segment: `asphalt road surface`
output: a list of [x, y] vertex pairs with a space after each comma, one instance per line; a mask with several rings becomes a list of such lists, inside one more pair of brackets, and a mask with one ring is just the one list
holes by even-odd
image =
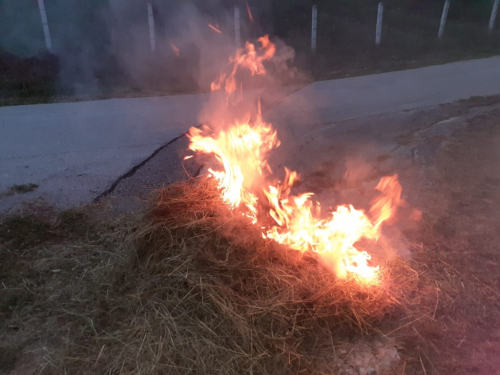
[[[39, 198], [59, 208], [73, 207], [89, 203], [106, 193], [127, 197], [180, 178], [179, 157], [185, 150], [187, 143], [181, 134], [204, 121], [216, 121], [217, 115], [209, 110], [212, 98], [207, 94], [147, 98], [119, 99], [72, 103], [21, 106], [0, 108], [0, 213], [18, 210], [22, 202]], [[317, 162], [339, 140], [356, 131], [358, 138], [377, 145], [376, 157], [399, 146], [393, 139], [421, 131], [423, 123], [439, 124], [442, 119], [451, 123], [456, 116], [466, 116], [468, 111], [458, 104], [447, 107], [448, 114], [443, 115], [439, 105], [476, 96], [500, 95], [500, 57], [495, 57], [404, 71], [336, 80], [315, 82], [303, 87], [288, 87], [262, 92], [249, 92], [246, 97], [264, 96], [266, 104], [264, 118], [278, 128], [283, 145], [275, 158], [275, 164], [289, 166], [307, 171], [307, 166]], [[5, 194], [13, 184], [38, 183], [38, 188], [32, 193], [12, 195]]]

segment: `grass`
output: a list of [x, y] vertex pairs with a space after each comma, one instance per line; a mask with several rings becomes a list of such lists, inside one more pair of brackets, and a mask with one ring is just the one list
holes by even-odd
[[[49, 361], [48, 372], [91, 373], [216, 373], [237, 374], [254, 372], [265, 374], [294, 373], [333, 366], [331, 353], [357, 339], [375, 332], [380, 321], [397, 310], [404, 287], [412, 289], [416, 281], [415, 272], [398, 261], [383, 274], [384, 282], [380, 287], [364, 286], [353, 280], [337, 280], [311, 256], [304, 259], [296, 252], [288, 251], [262, 239], [246, 219], [234, 215], [223, 205], [211, 179], [166, 188], [160, 191], [150, 211], [143, 218], [113, 227], [101, 235], [108, 239], [106, 251], [101, 244], [102, 237], [89, 235], [101, 225], [77, 234], [67, 212], [46, 223], [43, 232], [35, 219], [9, 219], [3, 224], [8, 230], [0, 232], [0, 238], [4, 245], [2, 257], [8, 261], [2, 271], [3, 285], [13, 286], [15, 278], [28, 284], [27, 290], [11, 292], [3, 303], [3, 311], [11, 321], [34, 319], [37, 314], [59, 315], [58, 329], [62, 326], [73, 326], [69, 344], [52, 348], [45, 355]], [[63, 288], [54, 296], [54, 281]], [[78, 242], [94, 238], [83, 246]], [[25, 239], [37, 237], [38, 242]], [[48, 238], [42, 233], [52, 233]]]
[[[160, 190], [151, 209], [142, 217], [109, 223], [89, 223], [90, 217], [70, 211], [45, 220], [43, 232], [35, 219], [10, 219], [3, 223], [9, 230], [1, 232], [3, 266], [0, 274], [7, 291], [2, 298], [2, 312], [9, 327], [22, 322], [24, 334], [30, 331], [28, 323], [47, 316], [54, 316], [57, 323], [45, 329], [56, 338], [66, 330], [66, 344], [50, 342], [42, 353], [47, 364], [42, 373], [166, 373], [283, 374], [308, 372], [333, 373], [342, 368], [343, 357], [357, 347], [359, 340], [370, 340], [381, 334], [398, 339], [407, 369], [433, 366], [433, 338], [442, 333], [437, 319], [456, 319], [457, 309], [469, 319], [469, 312], [460, 304], [474, 298], [499, 300], [489, 290], [474, 283], [461, 288], [461, 278], [456, 269], [431, 248], [413, 244], [415, 259], [409, 263], [399, 260], [385, 264], [381, 286], [364, 286], [353, 280], [337, 280], [312, 256], [304, 257], [264, 240], [244, 218], [230, 212], [220, 201], [212, 180], [202, 180], [173, 186]], [[475, 314], [482, 306], [469, 305]], [[74, 223], [86, 223], [86, 231]], [[34, 236], [38, 241], [27, 240]]]
[[404, 230], [412, 257], [384, 262], [381, 286], [362, 286], [354, 280], [337, 280], [312, 255], [302, 256], [263, 239], [244, 218], [228, 210], [221, 202], [212, 181], [201, 178], [158, 190], [149, 210], [137, 216], [118, 218], [99, 207], [59, 212], [43, 210], [5, 219], [0, 226], [0, 344], [2, 368], [13, 369], [32, 355], [38, 356], [33, 368], [41, 374], [169, 373], [278, 374], [303, 373], [334, 374], [347, 371], [346, 362], [362, 353], [363, 346], [385, 336], [395, 341], [401, 359], [387, 374], [493, 374], [498, 367], [500, 317], [499, 266], [497, 195], [500, 177], [497, 172], [500, 112], [470, 120], [469, 128], [448, 142], [432, 166], [420, 171], [415, 181], [401, 175], [403, 186], [410, 186], [411, 204], [424, 211], [420, 224]]
[[[212, 180], [174, 186], [159, 191], [158, 200], [137, 226], [132, 227], [124, 245], [132, 254], [121, 253], [125, 261], [113, 271], [113, 283], [108, 280], [92, 293], [94, 300], [87, 303], [92, 325], [60, 359], [59, 369], [75, 373], [93, 372], [104, 373], [119, 371], [123, 373], [223, 373], [227, 374], [256, 373], [266, 374], [293, 373], [328, 365], [334, 338], [348, 341], [354, 337], [374, 332], [374, 324], [395, 308], [401, 286], [413, 283], [414, 277], [400, 278], [409, 272], [403, 267], [398, 275], [385, 274], [386, 285], [374, 288], [360, 285], [354, 280], [338, 281], [313, 258], [301, 260], [297, 253], [286, 251], [261, 238], [246, 220], [230, 213], [221, 202]], [[97, 308], [103, 304], [109, 307], [104, 311]]]
[[16, 184], [9, 187], [8, 191], [2, 194], [0, 194], [0, 198], [11, 196], [17, 194], [25, 194], [34, 191], [38, 188], [37, 184], [30, 183], [28, 184]]

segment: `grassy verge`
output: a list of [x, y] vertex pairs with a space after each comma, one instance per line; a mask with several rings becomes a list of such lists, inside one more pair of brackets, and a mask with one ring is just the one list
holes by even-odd
[[469, 128], [449, 141], [431, 166], [421, 167], [416, 181], [400, 175], [403, 186], [411, 186], [411, 203], [424, 212], [419, 225], [404, 232], [412, 256], [384, 263], [381, 286], [362, 286], [352, 280], [337, 280], [312, 256], [303, 257], [262, 239], [242, 217], [235, 216], [222, 205], [211, 181], [204, 180], [172, 186], [159, 191], [149, 211], [140, 216], [116, 219], [99, 207], [59, 213], [45, 208], [4, 219], [0, 228], [0, 314], [0, 368], [19, 371], [23, 364], [41, 374], [130, 373], [220, 373], [229, 374], [256, 373], [267, 374], [314, 373], [335, 374], [354, 369], [364, 346], [383, 337], [398, 349], [400, 360], [385, 368], [386, 374], [493, 374], [500, 365], [498, 357], [500, 317], [498, 214], [500, 176], [498, 172], [500, 133], [498, 112], [472, 119]]
[[354, 1], [343, 1], [315, 2], [318, 6], [317, 53], [311, 61], [310, 52], [310, 6], [295, 2], [290, 3], [276, 2], [282, 5], [274, 11], [283, 16], [277, 25], [278, 33], [298, 52], [298, 64], [307, 69], [311, 69], [316, 79], [330, 79], [407, 69], [498, 55], [500, 51], [498, 44], [500, 36], [498, 32], [488, 33], [487, 28], [491, 7], [488, 2], [474, 2], [458, 1], [452, 2], [448, 19], [443, 37], [439, 41], [437, 37], [443, 2], [384, 1], [384, 13], [381, 46], [375, 46], [375, 29], [377, 13], [377, 2]]

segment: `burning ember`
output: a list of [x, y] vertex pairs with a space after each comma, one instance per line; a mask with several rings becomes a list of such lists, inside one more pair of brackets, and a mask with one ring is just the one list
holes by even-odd
[[176, 56], [180, 57], [180, 51], [178, 47], [173, 43], [171, 43], [172, 50], [173, 50], [176, 55]]
[[252, 22], [254, 22], [254, 19], [249, 6], [248, 3], [248, 1], [244, 2], [246, 3], [247, 12], [250, 20]]
[[209, 27], [216, 32], [220, 34], [221, 34], [221, 31], [216, 27], [210, 24], [208, 24]]
[[[263, 121], [259, 105], [258, 113], [253, 118], [249, 115], [243, 120], [219, 129], [201, 128], [191, 128], [188, 135], [190, 139], [190, 149], [196, 152], [213, 154], [222, 167], [218, 170], [209, 169], [209, 172], [218, 182], [222, 198], [232, 210], [238, 210], [251, 219], [253, 224], [261, 229], [263, 238], [271, 239], [294, 250], [317, 253], [324, 263], [331, 267], [339, 278], [354, 277], [364, 283], [376, 283], [378, 279], [379, 267], [369, 265], [371, 257], [367, 252], [356, 249], [355, 244], [362, 238], [377, 240], [381, 233], [381, 225], [393, 216], [401, 200], [401, 186], [396, 175], [382, 178], [376, 188], [380, 193], [379, 197], [373, 201], [368, 215], [362, 210], [357, 210], [351, 205], [339, 206], [322, 219], [320, 205], [312, 199], [313, 193], [293, 195], [290, 190], [299, 177], [297, 172], [286, 169], [286, 177], [283, 182], [273, 183], [272, 171], [267, 161], [269, 152], [280, 145], [276, 132], [271, 125]], [[216, 82], [212, 83], [212, 90], [225, 86], [227, 96], [231, 94], [236, 84], [235, 76], [238, 69], [248, 69], [253, 74], [264, 74], [265, 70], [262, 62], [274, 56], [275, 48], [266, 36], [259, 39], [262, 47], [256, 50], [254, 45], [247, 42], [245, 48], [239, 50], [230, 60], [232, 67], [231, 74], [222, 74]]]

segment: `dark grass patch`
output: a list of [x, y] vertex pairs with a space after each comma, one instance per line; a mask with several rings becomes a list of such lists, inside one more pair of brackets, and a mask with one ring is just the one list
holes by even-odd
[[2, 371], [7, 372], [13, 370], [15, 366], [16, 358], [17, 355], [19, 351], [19, 349], [15, 348], [6, 348], [0, 347], [0, 367]]
[[41, 215], [34, 213], [29, 213], [22, 215], [16, 215], [5, 218], [0, 224], [0, 243], [6, 248], [21, 250], [32, 248], [48, 242], [56, 242], [66, 240], [71, 238], [76, 239], [93, 232], [93, 228], [94, 224], [87, 214], [81, 211], [69, 209], [58, 213], [52, 213], [46, 216]]
[[0, 198], [11, 196], [17, 194], [25, 194], [34, 191], [39, 187], [37, 184], [30, 183], [28, 184], [17, 184], [10, 187], [9, 188], [7, 192], [3, 193], [0, 194]]
[[9, 188], [9, 192], [13, 194], [22, 194], [34, 191], [35, 190], [39, 187], [38, 186], [37, 184], [29, 183], [30, 184], [14, 185]]
[[17, 249], [24, 249], [39, 245], [48, 241], [55, 239], [57, 235], [54, 230], [54, 226], [50, 223], [34, 216], [13, 216], [4, 220], [0, 226], [0, 241], [3, 242], [4, 246], [10, 246]]

